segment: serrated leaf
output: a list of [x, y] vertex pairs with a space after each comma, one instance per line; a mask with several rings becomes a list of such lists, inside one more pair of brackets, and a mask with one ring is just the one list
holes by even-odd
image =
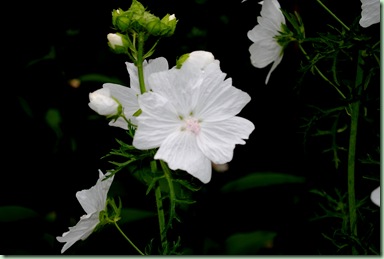
[[272, 186], [277, 185], [284, 184], [303, 183], [306, 178], [293, 175], [281, 173], [269, 172], [259, 172], [257, 173], [252, 173], [246, 176], [231, 182], [223, 186], [221, 190], [224, 192], [231, 192], [242, 191], [251, 189], [255, 188]]

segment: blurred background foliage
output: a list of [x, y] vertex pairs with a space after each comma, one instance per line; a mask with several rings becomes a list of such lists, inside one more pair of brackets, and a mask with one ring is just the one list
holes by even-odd
[[[223, 173], [214, 172], [211, 182], [194, 194], [197, 203], [180, 210], [181, 224], [174, 224], [174, 236], [181, 235], [181, 243], [185, 253], [194, 255], [247, 254], [291, 255], [348, 254], [347, 250], [335, 242], [344, 219], [346, 180], [345, 169], [345, 154], [341, 156], [340, 167], [336, 169], [331, 154], [322, 152], [331, 144], [331, 137], [307, 138], [302, 127], [309, 120], [320, 121], [321, 116], [309, 105], [330, 106], [336, 97], [334, 92], [314, 77], [306, 76], [303, 86], [297, 86], [300, 63], [300, 53], [294, 45], [288, 47], [282, 62], [272, 75], [268, 86], [263, 84], [269, 68], [257, 69], [251, 65], [247, 32], [255, 26], [261, 7], [256, 0], [241, 1], [197, 0], [144, 0], [140, 2], [156, 15], [175, 14], [179, 21], [174, 36], [161, 40], [153, 57], [165, 56], [172, 67], [178, 56], [198, 49], [210, 51], [220, 62], [222, 70], [233, 79], [233, 85], [251, 94], [252, 100], [239, 115], [252, 121], [256, 127], [246, 145], [236, 147], [233, 160], [229, 164], [229, 170]], [[114, 138], [125, 138], [124, 130], [109, 127], [107, 121], [88, 107], [88, 94], [109, 81], [129, 86], [129, 78], [124, 62], [129, 61], [124, 56], [113, 54], [108, 48], [106, 36], [111, 31], [111, 11], [118, 8], [129, 9], [130, 0], [75, 1], [71, 0], [51, 2], [41, 1], [16, 1], [17, 6], [10, 8], [14, 16], [9, 28], [8, 48], [15, 52], [7, 63], [5, 78], [6, 106], [3, 165], [0, 211], [0, 254], [13, 255], [58, 255], [62, 246], [55, 238], [77, 222], [83, 211], [75, 196], [76, 191], [89, 188], [97, 181], [98, 169], [106, 170], [112, 168], [107, 160], [101, 158], [118, 145]], [[380, 174], [379, 123], [379, 80], [371, 86], [374, 98], [366, 101], [370, 106], [366, 122], [358, 132], [360, 162], [357, 171], [357, 197], [362, 203], [359, 225], [364, 237], [361, 253], [374, 254], [380, 250], [380, 211], [369, 199], [370, 192], [379, 185]], [[145, 196], [145, 186], [140, 185], [129, 173], [120, 172], [112, 187], [111, 194], [121, 196], [123, 203], [124, 229], [137, 246], [143, 247], [158, 236], [154, 199], [151, 195]], [[69, 249], [67, 254], [136, 254], [113, 227], [108, 227]], [[313, 0], [280, 0], [281, 6], [287, 10], [300, 12], [308, 33], [326, 29], [326, 22], [333, 22]], [[360, 1], [324, 1], [346, 23], [352, 23], [360, 13]], [[379, 36], [378, 26], [367, 29], [368, 33]], [[322, 121], [317, 126], [329, 129], [330, 122]]]

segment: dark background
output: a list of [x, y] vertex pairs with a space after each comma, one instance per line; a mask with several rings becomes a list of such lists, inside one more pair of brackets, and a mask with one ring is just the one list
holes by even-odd
[[[17, 1], [16, 6], [7, 7], [11, 15], [6, 24], [5, 53], [3, 91], [5, 98], [3, 126], [3, 167], [0, 205], [16, 205], [32, 209], [38, 216], [24, 220], [1, 224], [0, 243], [0, 254], [59, 255], [62, 244], [54, 240], [76, 222], [83, 212], [74, 195], [77, 191], [90, 188], [97, 181], [98, 169], [107, 170], [112, 166], [100, 158], [118, 146], [114, 138], [125, 136], [121, 129], [109, 127], [107, 122], [88, 107], [88, 94], [102, 86], [102, 82], [84, 80], [78, 88], [71, 86], [70, 80], [89, 74], [98, 74], [117, 79], [125, 85], [130, 83], [124, 62], [129, 61], [124, 56], [113, 54], [108, 48], [106, 35], [112, 31], [111, 13], [114, 8], [129, 9], [130, 1], [58, 1], [53, 2], [39, 1]], [[282, 255], [303, 254], [312, 255], [337, 253], [335, 247], [319, 233], [337, 223], [314, 223], [309, 221], [318, 208], [319, 198], [309, 193], [311, 188], [321, 188], [332, 191], [336, 188], [346, 189], [346, 176], [335, 170], [330, 157], [322, 153], [323, 141], [313, 142], [309, 148], [304, 146], [300, 129], [301, 117], [310, 111], [305, 109], [307, 103], [328, 104], [336, 97], [333, 89], [327, 89], [315, 79], [310, 77], [304, 86], [296, 87], [301, 54], [294, 45], [288, 47], [282, 62], [272, 74], [268, 85], [263, 84], [270, 67], [258, 69], [251, 65], [248, 49], [251, 43], [246, 34], [256, 25], [261, 6], [254, 0], [242, 1], [183, 0], [140, 1], [159, 17], [174, 13], [179, 21], [174, 36], [161, 40], [152, 58], [165, 56], [172, 67], [178, 56], [198, 49], [210, 51], [220, 62], [222, 71], [232, 78], [234, 86], [250, 94], [252, 100], [239, 115], [254, 122], [256, 128], [245, 146], [237, 146], [228, 173], [214, 173], [211, 181], [196, 196], [198, 203], [191, 208], [192, 213], [185, 213], [183, 225], [176, 228], [182, 233], [182, 242], [191, 254], [225, 254], [224, 240], [233, 233], [255, 230], [266, 230], [278, 233], [274, 244], [257, 251], [256, 253]], [[223, 194], [219, 191], [223, 185], [250, 173], [267, 171], [291, 174], [305, 177], [305, 184], [280, 186], [260, 189], [239, 194]], [[67, 254], [134, 254], [112, 227], [90, 237], [86, 242], [78, 242], [68, 250]], [[300, 12], [308, 33], [326, 28], [325, 24], [331, 20], [315, 1], [282, 1], [280, 5], [287, 10]], [[155, 211], [153, 195], [145, 196], [145, 188], [127, 174], [119, 177], [119, 184], [128, 184], [122, 193], [124, 205]], [[142, 247], [148, 243], [149, 239], [158, 235], [156, 220], [145, 221], [127, 226], [127, 233]], [[339, 5], [325, 1], [348, 25], [361, 13], [360, 1], [340, 1]], [[379, 113], [378, 108], [374, 113], [376, 124], [365, 131], [367, 145], [378, 145]], [[361, 182], [359, 197], [367, 196], [380, 182], [365, 180], [360, 175], [357, 180]], [[374, 212], [367, 218], [377, 225], [373, 240], [379, 243], [379, 212], [375, 205], [367, 203]], [[47, 124], [46, 117], [48, 111], [59, 112], [61, 120], [56, 131]], [[373, 167], [370, 172], [379, 180], [378, 167]], [[376, 27], [367, 29], [371, 33], [379, 33]]]

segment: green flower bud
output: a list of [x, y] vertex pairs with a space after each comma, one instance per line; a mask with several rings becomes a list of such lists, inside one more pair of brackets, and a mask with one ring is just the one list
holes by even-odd
[[126, 12], [121, 9], [113, 10], [112, 15], [112, 22], [114, 27], [123, 32], [128, 32], [132, 30], [138, 33], [144, 32], [145, 33], [154, 36], [162, 36], [167, 37], [173, 35], [176, 27], [177, 21], [174, 15], [170, 15], [168, 14], [161, 19], [161, 20], [157, 17], [149, 12], [145, 10], [144, 6], [136, 0], [133, 0], [131, 6]]

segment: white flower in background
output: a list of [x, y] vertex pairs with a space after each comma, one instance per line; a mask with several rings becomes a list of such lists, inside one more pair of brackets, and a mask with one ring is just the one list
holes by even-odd
[[375, 24], [380, 22], [380, 0], [361, 0], [362, 6], [361, 5], [362, 10], [361, 14], [361, 18], [359, 22], [360, 25], [365, 28], [371, 26], [369, 25]]
[[257, 17], [258, 24], [251, 30], [247, 34], [248, 38], [254, 43], [250, 46], [249, 51], [251, 55], [251, 61], [252, 65], [258, 68], [263, 68], [273, 62], [272, 66], [266, 78], [265, 84], [267, 84], [271, 74], [279, 64], [283, 57], [283, 48], [277, 41], [276, 36], [280, 35], [281, 25], [286, 23], [285, 18], [280, 9], [280, 5], [277, 0], [266, 0], [262, 2], [261, 16]]
[[[132, 115], [137, 112], [139, 108], [137, 97], [141, 94], [137, 70], [137, 67], [132, 63], [126, 62], [127, 70], [129, 74], [130, 80], [130, 87], [112, 83], [107, 83], [103, 84], [103, 89], [108, 89], [110, 92], [110, 96], [116, 99], [122, 105], [124, 116], [132, 122], [133, 124], [137, 124], [137, 119]], [[162, 57], [147, 61], [144, 59], [143, 66], [144, 79], [147, 91], [151, 90], [147, 81], [148, 76], [153, 73], [161, 71], [168, 70], [168, 63], [166, 59]], [[110, 121], [109, 125], [125, 129], [129, 129], [127, 123], [123, 118], [119, 117], [116, 121]]]
[[378, 206], [380, 206], [380, 186], [378, 187], [373, 191], [372, 192], [370, 197], [373, 203], [377, 205]]
[[89, 100], [90, 98], [89, 107], [95, 111], [99, 114], [105, 116], [111, 116], [117, 114], [117, 112], [119, 104], [111, 97], [111, 93], [109, 89], [103, 88], [95, 91], [89, 94]]
[[[199, 59], [188, 58], [179, 69], [174, 68], [168, 71], [153, 74], [147, 79], [153, 91], [139, 96], [139, 102], [142, 112], [138, 118], [138, 127], [135, 133], [133, 144], [137, 149], [143, 150], [155, 148], [159, 148], [154, 158], [165, 161], [172, 170], [184, 170], [204, 183], [208, 183], [211, 179], [212, 167], [211, 162], [218, 164], [224, 164], [232, 160], [235, 144], [246, 144], [243, 139], [247, 139], [255, 127], [249, 120], [236, 116], [251, 99], [248, 94], [234, 87], [231, 79], [225, 79], [226, 74], [221, 71], [217, 59], [210, 62], [193, 62]], [[204, 53], [196, 53], [192, 55], [200, 55], [207, 57]]]
[[112, 176], [107, 179], [103, 181], [105, 177], [103, 173], [99, 169], [99, 178], [96, 185], [87, 190], [83, 190], [76, 193], [76, 196], [79, 202], [86, 213], [86, 214], [81, 217], [79, 222], [73, 227], [69, 227], [69, 231], [64, 233], [56, 238], [60, 242], [65, 243], [61, 251], [63, 253], [76, 242], [79, 240], [85, 240], [93, 232], [95, 228], [99, 223], [99, 215], [101, 211], [105, 210], [106, 207], [107, 195], [113, 180], [114, 176]]

